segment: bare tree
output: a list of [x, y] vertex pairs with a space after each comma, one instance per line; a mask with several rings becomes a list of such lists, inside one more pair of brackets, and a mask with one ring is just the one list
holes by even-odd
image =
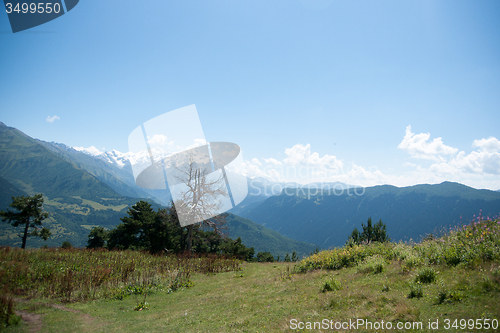
[[202, 226], [213, 228], [215, 232], [222, 234], [225, 222], [225, 214], [219, 214], [222, 204], [222, 199], [228, 196], [224, 180], [223, 174], [215, 178], [213, 175], [209, 177], [211, 171], [206, 163], [197, 163], [194, 156], [190, 153], [188, 162], [183, 168], [175, 167], [179, 171], [175, 177], [179, 183], [185, 185], [185, 189], [177, 198], [175, 205], [178, 212], [183, 218], [188, 227], [187, 246], [187, 250], [191, 253], [192, 241], [192, 234], [194, 223], [201, 222]]

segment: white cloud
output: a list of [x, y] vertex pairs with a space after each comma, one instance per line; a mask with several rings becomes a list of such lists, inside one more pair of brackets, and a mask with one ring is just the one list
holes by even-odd
[[262, 177], [272, 181], [289, 182], [297, 182], [301, 184], [316, 182], [332, 182], [339, 181], [347, 184], [363, 186], [372, 186], [386, 184], [398, 186], [409, 186], [419, 184], [436, 184], [445, 181], [457, 182], [477, 188], [500, 189], [500, 141], [493, 137], [474, 140], [472, 146], [474, 150], [468, 154], [455, 148], [444, 145], [441, 138], [430, 140], [430, 134], [415, 134], [411, 132], [411, 128], [407, 127], [405, 137], [398, 148], [403, 149], [412, 157], [422, 158], [433, 161], [429, 167], [406, 161], [402, 161], [400, 170], [388, 172], [379, 170], [374, 166], [362, 166], [355, 163], [347, 163], [332, 155], [321, 156], [316, 152], [311, 151], [311, 144], [297, 144], [290, 148], [285, 149], [285, 157], [282, 161], [271, 158], [262, 158], [244, 162], [244, 174], [250, 177]]
[[[465, 173], [480, 174], [487, 174], [500, 175], [500, 149], [496, 151], [491, 150], [487, 151], [481, 149], [480, 151], [474, 151], [468, 154], [462, 151], [454, 158], [449, 162], [449, 165], [454, 168], [461, 172]], [[489, 149], [492, 147], [488, 147]]]
[[320, 158], [317, 152], [311, 153], [311, 149], [310, 144], [305, 145], [297, 144], [290, 148], [285, 149], [285, 154], [288, 156], [282, 161], [286, 164], [291, 165], [303, 165], [320, 167], [333, 170], [338, 170], [342, 169], [343, 165], [342, 161], [338, 160], [335, 156], [327, 154]]
[[413, 163], [409, 162], [405, 162], [404, 164], [403, 162], [403, 166], [408, 167], [417, 167], [417, 165]]
[[282, 165], [282, 162], [279, 161], [273, 158], [268, 158], [270, 159], [264, 159], [265, 162], [270, 164], [277, 165]]
[[148, 144], [151, 146], [163, 146], [172, 145], [173, 143], [173, 141], [168, 141], [168, 140], [167, 136], [160, 134], [156, 134], [151, 137], [148, 137]]
[[[238, 167], [237, 172], [251, 178], [261, 177], [269, 180], [278, 182], [284, 180], [281, 173], [273, 168], [272, 168], [267, 165], [262, 168], [258, 165], [254, 163], [246, 161], [243, 161], [242, 165]], [[252, 161], [254, 160], [256, 159], [252, 159]], [[262, 162], [261, 165], [262, 167]]]
[[262, 164], [257, 158], [253, 158], [252, 161], [252, 163], [258, 165], [258, 166], [262, 166]]
[[398, 145], [398, 149], [402, 149], [409, 153], [411, 157], [415, 158], [435, 160], [438, 161], [443, 160], [443, 155], [452, 155], [457, 153], [459, 149], [444, 145], [441, 137], [436, 138], [429, 143], [430, 133], [424, 133], [416, 134], [411, 132], [411, 126], [409, 125], [406, 129], [405, 136], [402, 142]]
[[399, 144], [398, 148], [403, 149], [409, 153], [411, 157], [417, 158], [430, 159], [435, 161], [435, 163], [426, 168], [408, 163], [403, 164], [406, 166], [414, 166], [414, 170], [406, 177], [416, 178], [429, 183], [447, 181], [454, 181], [466, 184], [474, 187], [496, 189], [500, 186], [500, 179], [497, 178], [500, 173], [500, 141], [494, 137], [473, 140], [472, 147], [477, 148], [468, 154], [455, 148], [444, 145], [441, 138], [435, 139], [429, 143], [430, 134], [421, 133], [416, 135], [410, 131], [412, 127], [408, 126], [403, 141]]
[[473, 145], [471, 146], [480, 148], [482, 151], [490, 153], [496, 153], [500, 152], [500, 141], [494, 137], [490, 137], [487, 139], [474, 140]]
[[[181, 151], [199, 147], [207, 144], [207, 143], [205, 139], [194, 139], [192, 144], [186, 147], [179, 146], [177, 145], [175, 146], [175, 150], [179, 152]], [[168, 144], [173, 145], [174, 143], [173, 141]]]
[[59, 119], [61, 118], [56, 115], [52, 116], [48, 116], [46, 119], [47, 122], [52, 123], [56, 120], [61, 120]]
[[71, 147], [74, 149], [78, 151], [79, 151], [92, 155], [98, 155], [104, 153], [97, 148], [93, 146], [87, 148], [81, 147]]

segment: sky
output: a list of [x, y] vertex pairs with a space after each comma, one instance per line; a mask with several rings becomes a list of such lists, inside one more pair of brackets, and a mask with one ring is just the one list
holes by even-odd
[[0, 121], [38, 139], [102, 151], [128, 152], [128, 136], [138, 126], [166, 112], [195, 104], [206, 140], [233, 142], [241, 147], [247, 175], [300, 183], [337, 181], [364, 186], [387, 184], [398, 186], [455, 181], [477, 188], [500, 190], [500, 2], [495, 0], [475, 1], [437, 1], [231, 0], [177, 1], [81, 0], [73, 10], [50, 22], [22, 32], [12, 33], [7, 14], [0, 14]]

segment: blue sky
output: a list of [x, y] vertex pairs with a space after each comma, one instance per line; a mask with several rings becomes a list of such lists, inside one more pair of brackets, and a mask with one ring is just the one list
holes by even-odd
[[[306, 0], [260, 1], [168, 1], [82, 0], [72, 11], [53, 21], [26, 31], [12, 34], [6, 13], [0, 16], [0, 121], [42, 140], [61, 142], [70, 146], [127, 152], [127, 136], [140, 124], [165, 112], [195, 103], [207, 141], [230, 141], [241, 146], [250, 176], [269, 176], [277, 180], [320, 181], [341, 181], [363, 185], [390, 184], [401, 186], [450, 180], [478, 188], [500, 189], [500, 1], [355, 1]], [[311, 173], [293, 180], [285, 171], [305, 165]]]

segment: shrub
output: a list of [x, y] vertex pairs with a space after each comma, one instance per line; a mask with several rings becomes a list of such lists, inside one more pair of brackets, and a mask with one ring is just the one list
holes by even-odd
[[321, 291], [324, 292], [338, 290], [342, 289], [341, 288], [341, 282], [332, 277], [330, 277], [321, 284]]
[[464, 297], [463, 293], [459, 290], [448, 291], [444, 284], [444, 283], [441, 279], [439, 282], [440, 287], [438, 291], [436, 303], [438, 304], [442, 304], [443, 303], [447, 300], [455, 302], [461, 301]]
[[441, 279], [439, 282], [440, 287], [438, 291], [437, 300], [437, 304], [441, 304], [445, 301], [448, 296], [448, 293], [445, 286], [443, 281]]
[[358, 267], [358, 272], [369, 273], [373, 273], [375, 274], [383, 272], [385, 268], [386, 263], [383, 257], [377, 254], [377, 255], [372, 256], [365, 259]]
[[68, 241], [64, 241], [61, 246], [61, 248], [65, 249], [69, 249], [73, 247], [71, 243]]
[[419, 298], [423, 297], [423, 293], [422, 286], [420, 283], [421, 282], [413, 283], [414, 282], [410, 283], [410, 293], [408, 294], [408, 298]]
[[411, 246], [407, 244], [400, 242], [394, 246], [394, 247], [392, 251], [395, 259], [403, 261], [404, 260], [411, 254], [414, 252]]
[[489, 292], [495, 290], [495, 288], [496, 286], [494, 281], [487, 276], [483, 276], [482, 280], [480, 284], [480, 285], [484, 291]]
[[15, 314], [14, 309], [14, 302], [12, 298], [8, 296], [0, 295], [0, 328], [4, 328], [8, 326], [15, 325], [19, 323], [21, 318]]
[[347, 246], [317, 253], [304, 259], [297, 264], [295, 268], [297, 272], [305, 272], [316, 269], [337, 269], [355, 266], [366, 258], [378, 254], [382, 257], [388, 259], [393, 257], [392, 249], [395, 245], [387, 242], [385, 243], [377, 243], [365, 246], [363, 245], [356, 245], [352, 247]]
[[408, 255], [403, 262], [402, 267], [404, 273], [408, 272], [415, 268], [420, 266], [423, 264], [423, 260], [417, 255], [413, 253], [412, 253]]
[[458, 290], [453, 290], [449, 295], [449, 299], [456, 302], [461, 301], [464, 297], [463, 293], [462, 292]]
[[436, 279], [437, 274], [435, 270], [434, 269], [429, 267], [426, 267], [418, 271], [417, 276], [416, 274], [415, 282], [426, 283], [431, 283], [435, 281]]
[[[259, 262], [274, 262], [274, 258], [270, 252], [260, 252], [257, 254], [257, 258]], [[288, 252], [287, 255], [288, 257]], [[285, 260], [286, 262], [286, 259]]]

